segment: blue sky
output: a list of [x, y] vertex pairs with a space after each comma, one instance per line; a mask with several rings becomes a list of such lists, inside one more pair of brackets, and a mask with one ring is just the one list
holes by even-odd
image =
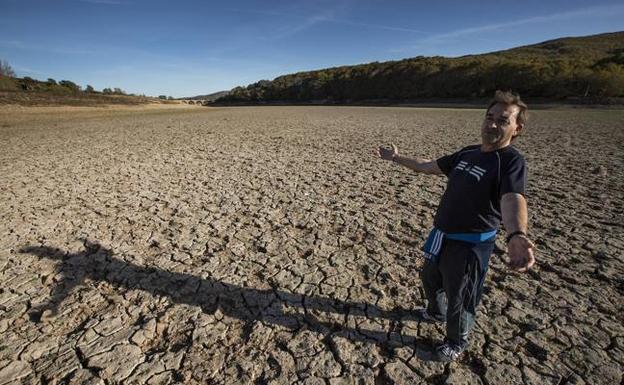
[[403, 1], [329, 0], [252, 1], [70, 0], [0, 0], [0, 59], [7, 60], [19, 75], [41, 79], [71, 80], [83, 86], [89, 84], [98, 89], [120, 87], [128, 92], [151, 95], [191, 96], [223, 90], [292, 72], [376, 61], [394, 60], [423, 55], [457, 56], [494, 51], [566, 36], [578, 36], [624, 30], [624, 4], [620, 1], [545, 1]]

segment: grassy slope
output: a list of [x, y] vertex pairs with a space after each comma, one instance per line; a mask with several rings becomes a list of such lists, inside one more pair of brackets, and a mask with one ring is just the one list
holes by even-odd
[[[45, 82], [35, 81], [25, 81], [25, 79], [0, 76], [0, 105], [7, 104], [27, 106], [92, 106], [115, 105], [138, 105], [152, 103], [179, 103], [174, 101], [167, 101], [149, 97], [141, 96], [119, 95], [107, 95], [99, 93], [88, 93], [80, 91], [73, 91], [65, 87], [57, 85], [49, 85]], [[29, 84], [28, 90], [23, 89], [25, 84]]]

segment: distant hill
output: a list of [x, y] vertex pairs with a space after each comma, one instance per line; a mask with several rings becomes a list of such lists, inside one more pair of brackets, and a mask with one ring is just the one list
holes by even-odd
[[62, 80], [58, 82], [52, 78], [45, 81], [36, 80], [29, 77], [19, 78], [0, 75], [0, 104], [14, 104], [28, 106], [44, 106], [67, 105], [77, 106], [120, 105], [135, 105], [153, 103], [180, 103], [175, 101], [162, 100], [142, 95], [127, 94], [119, 88], [112, 89], [106, 88], [99, 92], [88, 86], [83, 89], [72, 81]]
[[217, 104], [288, 102], [347, 103], [362, 101], [400, 101], [439, 98], [478, 98], [489, 97], [498, 89], [510, 89], [530, 98], [564, 99], [577, 98], [593, 100], [624, 96], [624, 31], [590, 36], [563, 38], [497, 52], [453, 58], [421, 56], [397, 61], [379, 62], [296, 73], [281, 76], [271, 81], [263, 80], [245, 87], [236, 87], [227, 95], [216, 100]]
[[195, 100], [204, 100], [213, 101], [217, 99], [225, 96], [229, 94], [230, 91], [220, 91], [218, 92], [217, 92], [205, 95], [201, 95], [190, 97], [186, 97], [180, 98], [178, 99]]

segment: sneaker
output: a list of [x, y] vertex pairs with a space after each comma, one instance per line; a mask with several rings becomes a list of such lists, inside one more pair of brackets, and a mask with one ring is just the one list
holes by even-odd
[[434, 356], [434, 360], [444, 362], [449, 362], [456, 361], [465, 349], [457, 345], [446, 342], [440, 345], [435, 349]]
[[445, 322], [445, 320], [434, 316], [429, 313], [426, 308], [422, 308], [424, 309], [417, 309], [414, 314], [415, 314], [415, 319], [421, 322], [430, 323], [441, 323]]

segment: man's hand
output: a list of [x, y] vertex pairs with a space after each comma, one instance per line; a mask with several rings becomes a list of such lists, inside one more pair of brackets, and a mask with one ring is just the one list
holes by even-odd
[[431, 160], [419, 158], [411, 158], [403, 156], [399, 156], [399, 151], [396, 145], [392, 144], [392, 148], [388, 149], [383, 147], [379, 147], [373, 151], [373, 154], [384, 160], [393, 161], [399, 165], [403, 166], [420, 173], [439, 175], [443, 174], [435, 160]]
[[535, 246], [525, 235], [517, 235], [511, 238], [507, 246], [510, 260], [508, 265], [513, 269], [520, 272], [525, 272], [534, 265], [535, 261], [534, 252]]
[[382, 147], [378, 147], [377, 149], [373, 151], [373, 153], [382, 159], [392, 161], [399, 154], [398, 149], [396, 145], [392, 144], [392, 149], [387, 149]]

